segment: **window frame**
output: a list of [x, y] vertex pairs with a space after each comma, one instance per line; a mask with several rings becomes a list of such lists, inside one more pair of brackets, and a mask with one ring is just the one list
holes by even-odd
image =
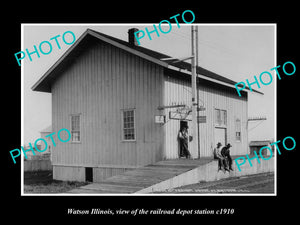
[[[82, 124], [81, 113], [76, 113], [78, 114], [70, 114], [70, 126], [71, 138], [71, 142], [69, 143], [80, 144], [82, 141], [82, 128], [81, 130]], [[72, 131], [73, 133], [72, 126], [72, 120], [73, 116], [78, 116], [79, 118], [79, 141], [75, 141], [73, 140], [73, 136]]]
[[[136, 112], [135, 108], [130, 108], [128, 109], [122, 109], [121, 112], [121, 125], [122, 123], [121, 129], [122, 127], [121, 134], [121, 138], [122, 142], [136, 142], [137, 133], [136, 130]], [[124, 125], [124, 113], [129, 111], [133, 111], [133, 127], [133, 131], [134, 139], [125, 139], [125, 129], [132, 129], [132, 128], [125, 128]]]
[[[214, 126], [217, 127], [223, 128], [227, 128], [228, 121], [227, 114], [228, 116], [227, 111], [228, 110], [218, 108], [214, 108]], [[217, 116], [217, 111], [221, 112], [220, 113], [220, 118], [222, 118], [222, 112], [225, 112], [224, 121], [224, 123], [223, 124], [219, 124], [216, 120]], [[221, 119], [220, 121], [222, 121]]]
[[[234, 123], [235, 121], [235, 141], [237, 142], [241, 142], [242, 140], [242, 122], [240, 118], [236, 117]], [[237, 133], [240, 133], [239, 138], [240, 139], [237, 139], [238, 135], [237, 137]], [[238, 125], [237, 120], [239, 120], [239, 124]]]

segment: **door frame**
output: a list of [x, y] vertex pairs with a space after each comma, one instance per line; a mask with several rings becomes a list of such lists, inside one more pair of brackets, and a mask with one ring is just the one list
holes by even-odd
[[[179, 120], [179, 131], [183, 125], [184, 122], [189, 128], [189, 122], [190, 121], [186, 120], [182, 119], [184, 120]], [[177, 157], [179, 160], [180, 156], [180, 145], [179, 138], [177, 138], [178, 151], [177, 154], [178, 152]], [[190, 142], [188, 139], [188, 147], [189, 149], [189, 144]], [[190, 136], [190, 133], [188, 129], [188, 133]]]
[[[221, 126], [215, 126], [214, 129], [214, 142], [215, 142], [216, 136], [215, 135], [216, 135], [215, 131], [217, 130], [215, 129], [224, 129], [225, 133], [225, 141], [224, 146], [227, 145], [227, 127]], [[214, 143], [216, 147], [216, 145], [217, 143]]]

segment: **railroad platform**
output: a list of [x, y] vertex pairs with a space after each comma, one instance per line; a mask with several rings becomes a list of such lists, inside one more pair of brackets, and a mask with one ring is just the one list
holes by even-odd
[[[134, 170], [128, 171], [120, 175], [114, 176], [106, 179], [100, 183], [92, 183], [72, 190], [66, 193], [69, 194], [147, 194], [162, 191], [186, 185], [197, 183], [201, 181], [214, 181], [230, 177], [244, 176], [246, 175], [270, 172], [274, 172], [274, 157], [266, 161], [261, 160], [261, 164], [254, 160], [252, 162], [253, 166], [251, 167], [247, 161], [242, 167], [240, 172], [233, 161], [233, 167], [234, 171], [228, 172], [218, 171], [218, 161], [211, 158], [203, 158], [195, 160], [185, 159], [166, 160], [157, 162], [153, 164], [138, 168]], [[233, 156], [232, 158], [234, 159], [241, 156]]]

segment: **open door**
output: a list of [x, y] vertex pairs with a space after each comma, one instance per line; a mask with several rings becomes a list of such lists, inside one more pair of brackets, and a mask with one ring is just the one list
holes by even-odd
[[[179, 126], [179, 130], [180, 130], [184, 127], [188, 126], [188, 122], [183, 120], [179, 120], [179, 124], [180, 122]], [[177, 147], [178, 145], [178, 158], [180, 158], [180, 141], [178, 137], [177, 139], [178, 143]]]
[[187, 127], [188, 125], [188, 121], [180, 120], [180, 131], [183, 127]]
[[[180, 125], [179, 123], [180, 130], [184, 127], [188, 127], [188, 136], [189, 134], [188, 143], [188, 149], [191, 154], [190, 147], [190, 143], [193, 139], [192, 135], [190, 131], [189, 121], [184, 120], [180, 120]], [[178, 158], [180, 155], [180, 147], [179, 138], [178, 141]]]

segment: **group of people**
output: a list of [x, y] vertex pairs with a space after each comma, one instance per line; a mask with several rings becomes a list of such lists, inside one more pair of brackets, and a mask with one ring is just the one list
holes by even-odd
[[221, 170], [225, 173], [225, 171], [231, 172], [229, 171], [232, 170], [233, 172], [232, 165], [232, 159], [230, 155], [230, 151], [229, 148], [232, 147], [229, 142], [225, 147], [221, 148], [222, 144], [219, 142], [214, 150], [214, 158], [217, 159], [218, 159], [218, 171]]
[[[214, 150], [214, 158], [219, 160], [218, 161], [218, 171], [221, 170], [224, 172], [232, 170], [233, 172], [232, 165], [232, 159], [230, 155], [230, 147], [232, 147], [229, 142], [225, 147], [221, 148], [222, 144], [219, 142]], [[191, 158], [191, 155], [188, 149], [188, 142], [192, 140], [188, 139], [192, 137], [188, 135], [187, 126], [183, 126], [179, 131], [178, 135], [180, 150], [179, 154], [180, 158], [182, 157], [186, 157], [187, 159]]]

